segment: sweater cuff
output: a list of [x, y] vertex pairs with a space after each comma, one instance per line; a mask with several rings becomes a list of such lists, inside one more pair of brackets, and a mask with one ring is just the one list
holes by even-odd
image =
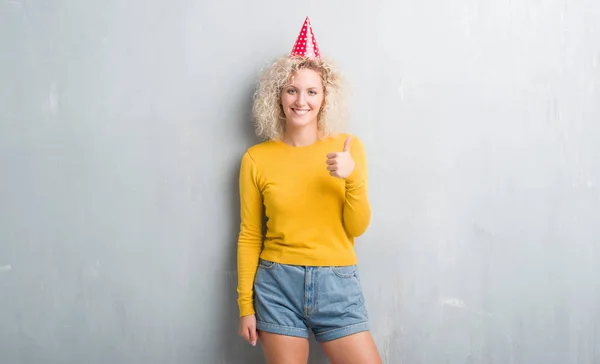
[[364, 184], [365, 180], [365, 178], [364, 174], [357, 164], [353, 171], [346, 179], [346, 188], [349, 189], [354, 189], [360, 187]]
[[240, 317], [248, 316], [251, 315], [255, 314], [255, 311], [252, 303], [240, 307]]

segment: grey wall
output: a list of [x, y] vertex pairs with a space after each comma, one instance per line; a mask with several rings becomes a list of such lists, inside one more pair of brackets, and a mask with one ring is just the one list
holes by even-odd
[[[594, 0], [502, 1], [465, 0], [387, 1], [221, 1], [12, 1], [2, 0], [0, 12], [0, 364], [109, 363], [260, 363], [262, 354], [237, 337], [235, 252], [238, 218], [237, 174], [241, 153], [254, 141], [249, 114], [254, 79], [261, 66], [290, 50], [306, 14], [310, 16], [322, 52], [338, 61], [352, 85], [352, 130], [364, 140], [369, 155], [373, 222], [357, 246], [374, 335], [386, 363], [471, 363], [584, 364], [600, 362], [600, 3]], [[311, 363], [326, 362], [316, 345]]]

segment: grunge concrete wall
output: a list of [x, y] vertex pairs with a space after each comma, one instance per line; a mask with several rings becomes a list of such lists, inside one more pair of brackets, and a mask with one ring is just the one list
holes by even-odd
[[[479, 0], [341, 1], [127, 1], [1, 0], [0, 9], [0, 364], [261, 363], [261, 352], [237, 338], [235, 251], [238, 223], [237, 176], [240, 156], [254, 142], [249, 111], [257, 72], [275, 57], [289, 53], [305, 16], [310, 15], [322, 54], [337, 60], [351, 87], [351, 130], [363, 140], [368, 151], [373, 219], [370, 229], [356, 244], [374, 335], [386, 364], [457, 363], [598, 364], [600, 359], [600, 2], [588, 0], [490, 2]], [[326, 362], [317, 345], [313, 343], [311, 363]]]

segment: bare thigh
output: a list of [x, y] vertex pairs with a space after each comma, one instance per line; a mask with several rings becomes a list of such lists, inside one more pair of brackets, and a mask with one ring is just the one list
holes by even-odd
[[307, 339], [281, 335], [264, 332], [259, 332], [259, 341], [265, 356], [266, 364], [307, 364], [309, 353], [309, 342]]
[[376, 345], [371, 335], [368, 331], [365, 331], [338, 339], [321, 343], [322, 347], [332, 364], [382, 364]]

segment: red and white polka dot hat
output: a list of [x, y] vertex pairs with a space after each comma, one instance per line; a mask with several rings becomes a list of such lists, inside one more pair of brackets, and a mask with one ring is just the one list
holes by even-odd
[[319, 50], [313, 31], [312, 26], [308, 17], [308, 15], [306, 18], [292, 50], [289, 57], [299, 56], [303, 57], [316, 58], [320, 59], [321, 58]]

